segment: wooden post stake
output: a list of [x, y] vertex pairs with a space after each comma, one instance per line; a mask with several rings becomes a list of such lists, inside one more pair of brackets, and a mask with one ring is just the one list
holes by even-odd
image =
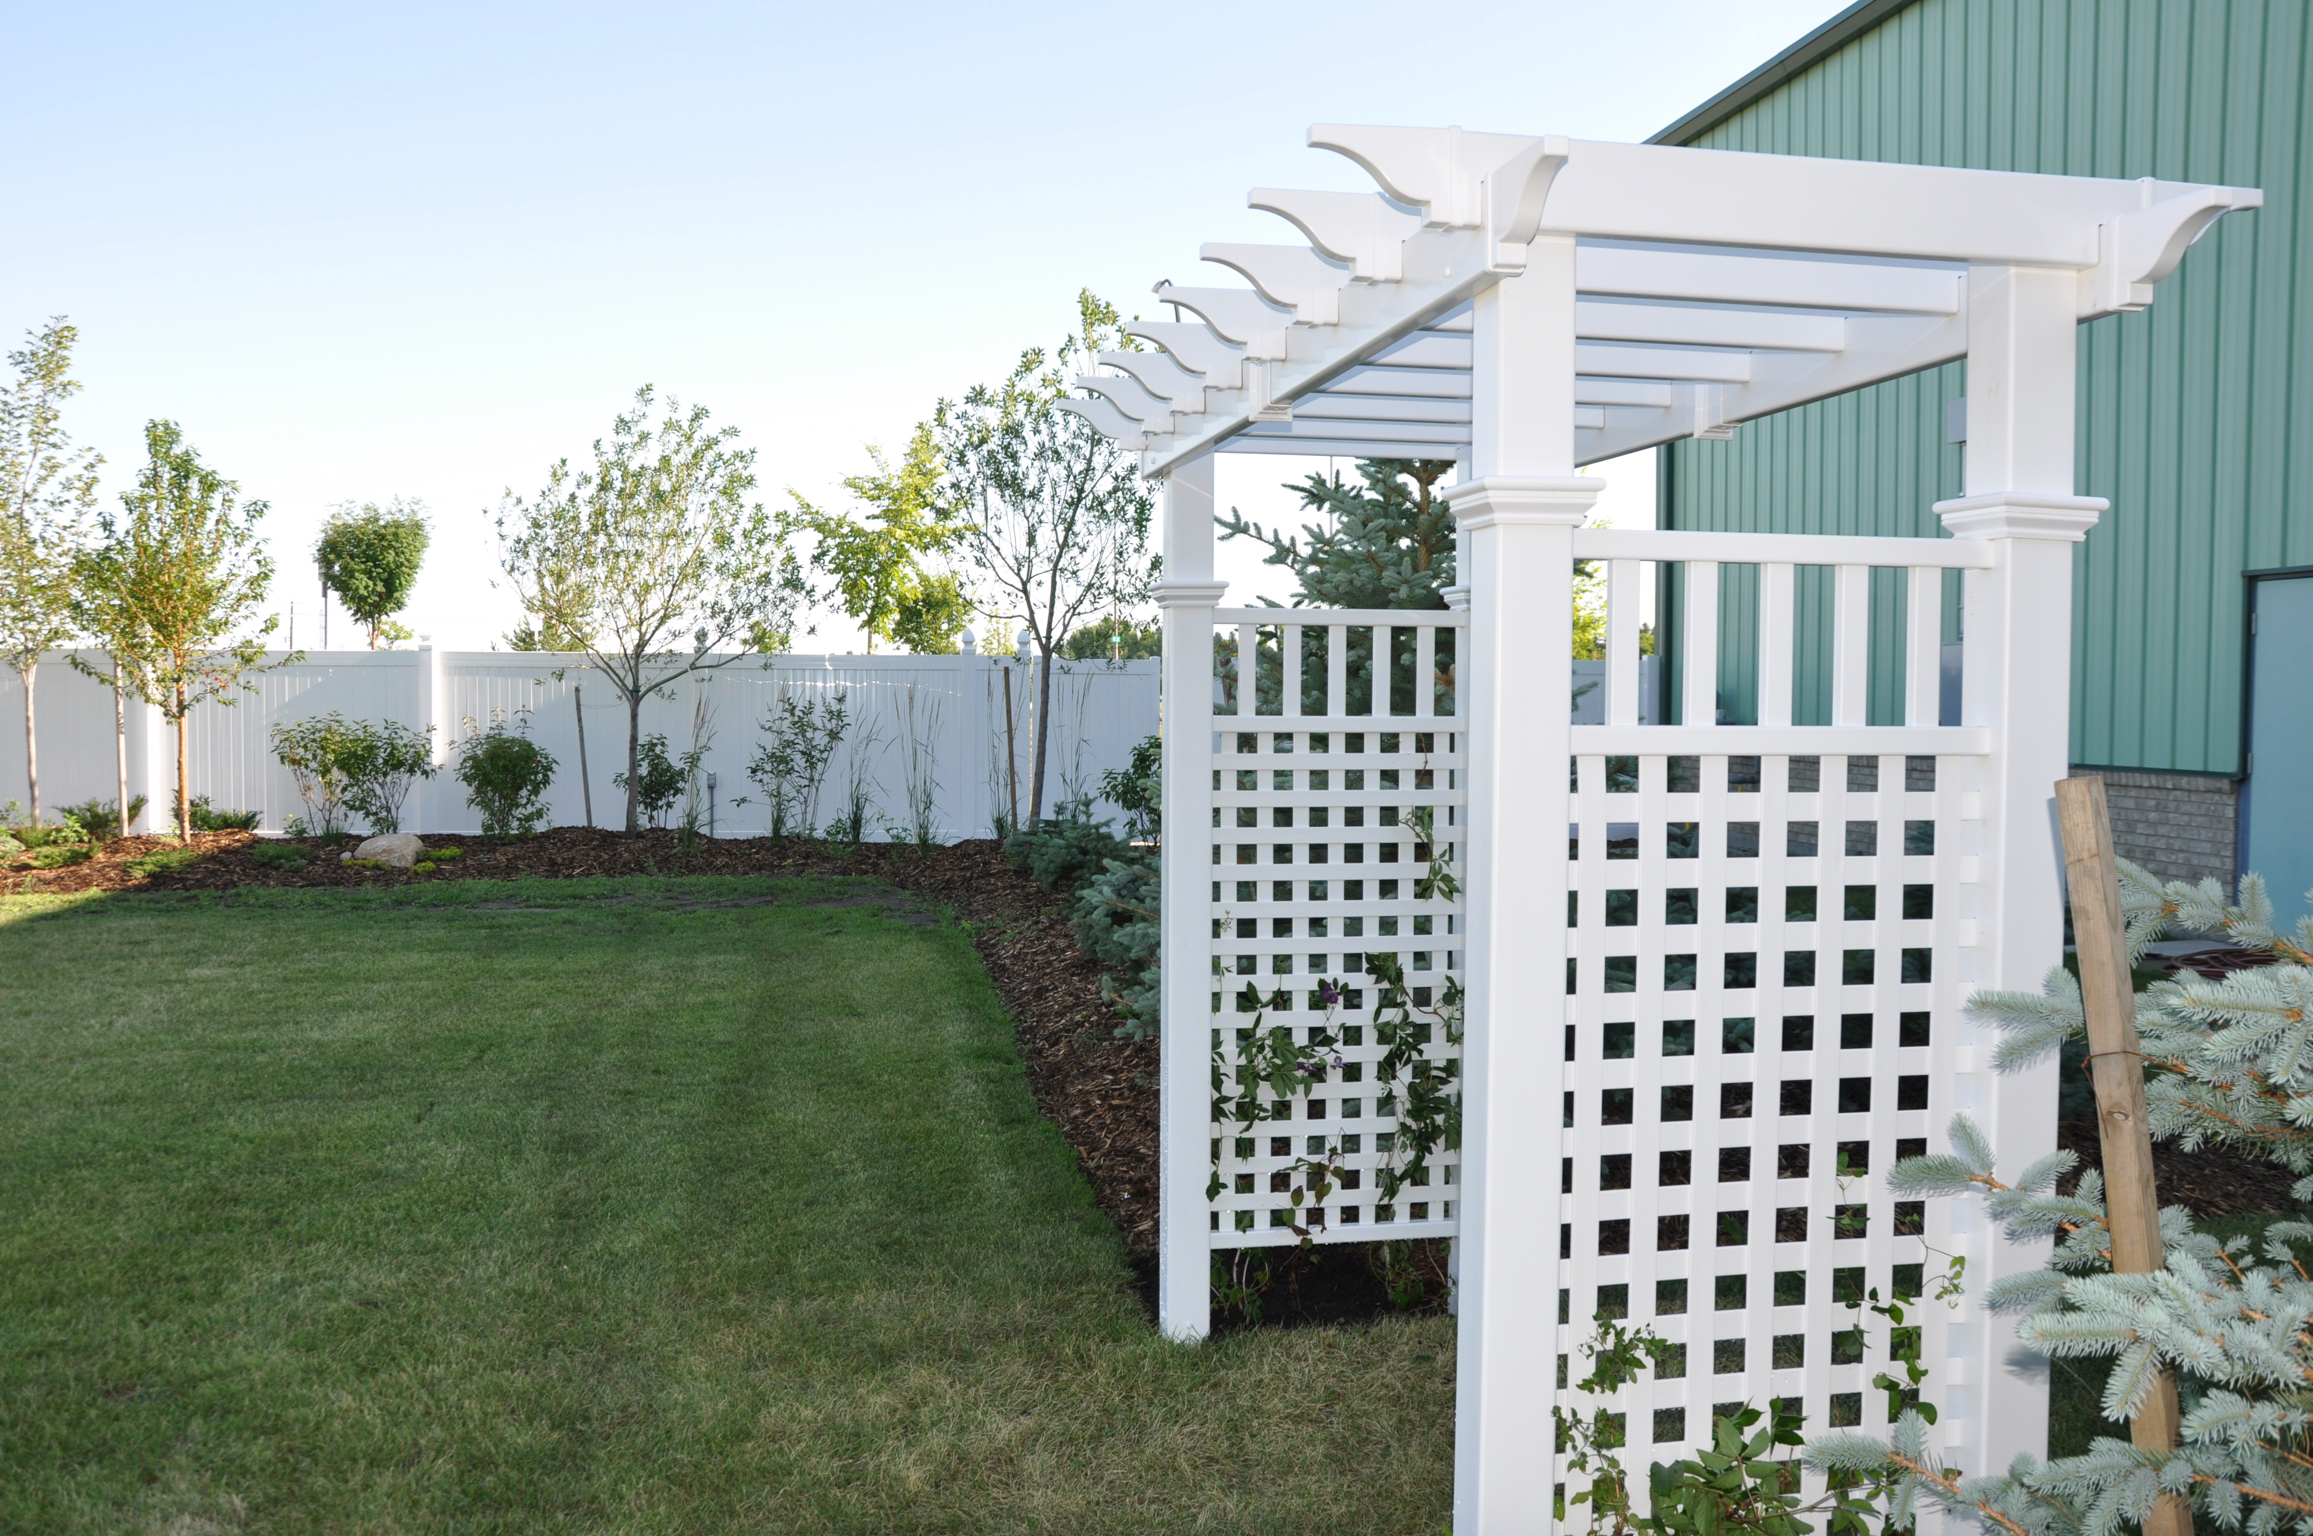
[[1007, 784], [1009, 799], [1010, 826], [1015, 831], [1019, 830], [1017, 806], [1017, 766], [1011, 666], [1008, 661], [1001, 665], [1006, 720], [1007, 768]]
[[587, 768], [587, 758], [583, 718], [582, 685], [573, 684], [574, 710], [576, 721], [579, 761], [585, 819], [589, 830], [594, 826], [591, 809], [591, 786]]
[[[2132, 983], [2104, 783], [2099, 775], [2058, 780], [2055, 793], [2066, 861], [2071, 913], [2090, 1045], [2089, 1067], [2095, 1090], [2114, 1272], [2124, 1274], [2151, 1273], [2165, 1265]], [[2131, 1427], [2132, 1443], [2141, 1450], [2168, 1451], [2179, 1445], [2180, 1411], [2173, 1375], [2164, 1371]], [[2164, 1496], [2144, 1525], [2144, 1536], [2192, 1536], [2190, 1510], [2183, 1498]]]

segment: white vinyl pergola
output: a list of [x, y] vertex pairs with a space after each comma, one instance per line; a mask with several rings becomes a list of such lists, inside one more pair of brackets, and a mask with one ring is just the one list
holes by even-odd
[[[1460, 1324], [1455, 1529], [1464, 1535], [1550, 1530], [1557, 1364], [1583, 1336], [1591, 1286], [1683, 1298], [1659, 1325], [1689, 1340], [1692, 1376], [1631, 1398], [1631, 1460], [1646, 1463], [1645, 1413], [1659, 1440], [1705, 1441], [1711, 1401], [1789, 1393], [1846, 1413], [1848, 1377], [1805, 1342], [1841, 1322], [1822, 1272], [1906, 1262], [1895, 1241], [1966, 1255], [1968, 1289], [2042, 1260], [1949, 1212], [1887, 1207], [1817, 1230], [1833, 1145], [1884, 1162], [1965, 1110], [2018, 1162], [2053, 1147], [2053, 1070], [1999, 1077], [1961, 1002], [1976, 987], [2032, 988], [2061, 954], [2060, 867], [2046, 806], [2067, 765], [2071, 552], [2107, 507], [2074, 489], [2075, 327], [2142, 306], [2218, 216], [2260, 205], [2255, 190], [1748, 154], [1430, 129], [1321, 125], [1308, 138], [1370, 172], [1378, 193], [1254, 190], [1307, 243], [1203, 247], [1251, 286], [1158, 289], [1197, 320], [1130, 326], [1153, 349], [1104, 353], [1070, 404], [1166, 484], [1162, 1326], [1179, 1339], [1208, 1332], [1208, 1251], [1317, 1227], [1319, 1240], [1456, 1235]], [[1965, 495], [1938, 507], [1950, 541], [1590, 530], [1587, 464], [1684, 437], [1726, 438], [1740, 422], [1964, 357], [1968, 363]], [[1214, 452], [1456, 459], [1461, 581], [1450, 614], [1227, 610], [1212, 574]], [[1464, 994], [1462, 1143], [1430, 1202], [1357, 1205], [1392, 1154], [1372, 1042], [1343, 1044], [1329, 1096], [1264, 1106], [1293, 1136], [1224, 1123], [1212, 1085], [1231, 1048], [1226, 988], [1242, 977], [1269, 1022], [1314, 1028], [1293, 972], [1347, 973], [1403, 923], [1401, 964], [1458, 975]], [[2045, 1380], [1974, 1304], [1926, 1325], [1945, 1456], [1974, 1471], [2044, 1447]], [[1684, 725], [1639, 725], [1638, 570], [1648, 560], [1686, 567]], [[1757, 567], [1758, 722], [1715, 724], [1719, 573]], [[1606, 723], [1570, 725], [1569, 638], [1575, 560], [1610, 566]], [[1793, 717], [1793, 571], [1835, 567], [1829, 720]], [[1867, 724], [1874, 568], [1905, 570], [1901, 722]], [[1398, 814], [1424, 799], [1464, 885], [1458, 902], [1402, 895], [1390, 863], [1433, 857]], [[1379, 688], [1358, 711], [1343, 656], [1413, 627], [1410, 717]], [[1934, 688], [1940, 582], [1962, 571], [1966, 645], [1961, 720], [1943, 723]], [[1713, 1340], [1688, 1283], [1749, 1299]], [[1214, 683], [1214, 636], [1235, 637], [1243, 697]], [[1751, 1197], [1672, 1177], [1717, 1156]], [[1255, 653], [1275, 645], [1276, 705], [1254, 698]], [[1704, 916], [1663, 917], [1657, 897], [1702, 890]], [[1804, 914], [1757, 904], [1778, 887], [1810, 892]], [[1815, 1290], [1786, 1305], [1782, 1277], [1814, 1272]], [[1322, 1145], [1329, 1175], [1313, 1192], [1300, 1172]], [[1848, 903], [1817, 921], [1814, 881]], [[1261, 1209], [1291, 1184], [1297, 1217]], [[1630, 1189], [1632, 1157], [1662, 1181]]]

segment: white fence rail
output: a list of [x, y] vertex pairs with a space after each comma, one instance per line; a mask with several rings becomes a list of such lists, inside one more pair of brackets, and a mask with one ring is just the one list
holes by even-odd
[[[831, 822], [856, 772], [869, 791], [868, 837], [913, 832], [915, 802], [928, 801], [932, 834], [941, 841], [990, 836], [1016, 796], [1025, 816], [1031, 791], [1035, 668], [1001, 656], [754, 656], [686, 679], [643, 703], [641, 731], [666, 736], [671, 754], [689, 749], [703, 714], [719, 835], [756, 835], [768, 829], [768, 808], [746, 771], [777, 697], [845, 698], [851, 724], [829, 767], [811, 822]], [[258, 675], [256, 691], [193, 713], [188, 746], [190, 790], [220, 808], [259, 811], [264, 829], [280, 829], [304, 807], [268, 744], [273, 725], [326, 713], [433, 728], [438, 755], [446, 760], [451, 740], [498, 713], [518, 717], [558, 764], [550, 798], [553, 825], [582, 824], [590, 794], [595, 826], [622, 826], [624, 797], [612, 780], [625, 766], [627, 711], [608, 683], [575, 655], [398, 651], [308, 652], [305, 660]], [[1126, 765], [1133, 745], [1158, 730], [1157, 662], [1058, 661], [1054, 666], [1045, 807], [1078, 792], [1098, 798], [1101, 773]], [[109, 691], [53, 654], [35, 673], [42, 806], [116, 798], [115, 723]], [[145, 827], [172, 816], [175, 744], [159, 712], [132, 704], [127, 715], [131, 794], [149, 797]], [[479, 824], [448, 768], [413, 790], [402, 823], [419, 831], [474, 832]], [[0, 801], [27, 800], [23, 695], [14, 672], [0, 672]], [[587, 779], [580, 780], [579, 721], [583, 702]], [[1007, 734], [1006, 687], [1011, 693], [1012, 729]]]

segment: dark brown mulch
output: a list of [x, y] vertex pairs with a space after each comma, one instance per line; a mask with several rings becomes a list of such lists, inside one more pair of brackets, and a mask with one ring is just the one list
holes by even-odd
[[[1214, 1251], [1215, 1272], [1241, 1288], [1259, 1293], [1251, 1305], [1224, 1292], [1215, 1292], [1212, 1323], [1216, 1336], [1252, 1328], [1291, 1328], [1371, 1322], [1385, 1317], [1440, 1313], [1446, 1308], [1450, 1284], [1447, 1266], [1448, 1244], [1439, 1238], [1393, 1244], [1361, 1243]], [[1393, 1301], [1381, 1260], [1384, 1247], [1396, 1251], [1401, 1286], [1413, 1282]], [[1154, 1308], [1153, 1263], [1146, 1280], [1149, 1305]]]
[[1006, 863], [994, 841], [968, 842], [919, 852], [875, 843], [852, 850], [765, 839], [711, 840], [685, 854], [670, 831], [629, 838], [608, 831], [566, 828], [502, 844], [460, 835], [427, 835], [428, 849], [458, 848], [461, 855], [427, 876], [343, 867], [335, 849], [305, 841], [314, 862], [300, 872], [269, 869], [249, 857], [261, 840], [246, 832], [196, 834], [193, 845], [204, 857], [187, 869], [138, 878], [125, 868], [133, 858], [179, 846], [171, 839], [120, 838], [87, 863], [53, 871], [6, 871], [6, 891], [224, 891], [248, 887], [392, 886], [423, 882], [638, 875], [854, 876], [877, 879], [956, 912], [1012, 1015], [1034, 1098], [1075, 1151], [1098, 1200], [1136, 1255], [1152, 1255], [1156, 1245], [1157, 1051], [1153, 1042], [1114, 1039], [1117, 1015], [1100, 994], [1098, 969], [1074, 945], [1058, 898]]
[[[2190, 1152], [2156, 1142], [2154, 1149], [2154, 1171], [2161, 1205], [2181, 1204], [2202, 1217], [2295, 1210], [2298, 1204], [2289, 1194], [2296, 1177], [2274, 1164], [2215, 1149]], [[2059, 1121], [2058, 1145], [2081, 1158], [2078, 1167], [2059, 1182], [2059, 1190], [2070, 1194], [2087, 1168], [2102, 1169], [2097, 1121], [2077, 1118]]]
[[2227, 946], [2176, 955], [2147, 954], [2137, 962], [2137, 969], [2159, 973], [2163, 977], [2189, 979], [2195, 976], [2216, 981], [2231, 972], [2273, 965], [2276, 957], [2270, 954]]

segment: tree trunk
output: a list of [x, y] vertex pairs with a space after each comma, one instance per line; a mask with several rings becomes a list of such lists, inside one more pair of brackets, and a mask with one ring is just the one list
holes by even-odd
[[626, 774], [627, 778], [624, 832], [630, 838], [639, 833], [638, 801], [639, 783], [639, 713], [642, 694], [638, 689], [629, 689], [626, 696], [629, 707], [629, 732]]
[[125, 738], [125, 709], [120, 661], [117, 652], [113, 657], [113, 684], [116, 724], [116, 773], [119, 834], [124, 837], [130, 834], [131, 814], [129, 808], [127, 761]]
[[1041, 820], [1049, 743], [1052, 659], [1054, 653], [1048, 644], [1040, 648], [1030, 815], [1030, 825]]
[[34, 685], [38, 662], [36, 656], [32, 664], [21, 672], [24, 689], [28, 788], [30, 800], [30, 822], [36, 829], [40, 823], [40, 806], [35, 729]]
[[176, 712], [173, 720], [176, 750], [177, 827], [180, 845], [189, 845], [192, 837], [190, 823], [187, 736], [187, 708], [183, 686], [179, 685], [175, 692]]

